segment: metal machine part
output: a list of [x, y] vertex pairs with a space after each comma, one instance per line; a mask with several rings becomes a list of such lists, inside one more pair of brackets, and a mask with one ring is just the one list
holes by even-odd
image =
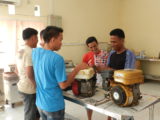
[[132, 86], [133, 92], [133, 100], [132, 104], [134, 105], [138, 104], [138, 100], [142, 98], [140, 91], [139, 85], [140, 86], [139, 84], [136, 84]]
[[82, 79], [89, 80], [95, 75], [95, 72], [93, 68], [91, 66], [91, 68], [80, 70], [76, 76], [75, 75], [75, 79], [77, 79], [82, 80], [80, 79], [84, 80]]
[[124, 85], [128, 85], [139, 84], [144, 82], [144, 77], [142, 73], [142, 70], [134, 69], [125, 69], [123, 70], [118, 70], [114, 71], [114, 75], [113, 78], [114, 76], [114, 81], [118, 83], [122, 83]]
[[116, 104], [120, 106], [128, 106], [132, 104], [133, 102], [134, 97], [133, 99], [134, 95], [133, 97], [133, 89], [128, 86], [123, 86], [125, 85], [115, 83], [111, 83], [112, 88], [111, 89], [111, 94], [110, 92], [111, 96], [111, 97], [115, 104]]
[[115, 103], [118, 105], [125, 104], [126, 98], [126, 94], [124, 90], [122, 90], [124, 89], [119, 86], [114, 86], [111, 90], [111, 95], [112, 99], [114, 102]]
[[113, 70], [107, 70], [103, 71], [100, 73], [102, 77], [103, 81], [102, 82], [102, 88], [107, 91], [110, 89], [110, 80], [113, 80], [113, 76], [114, 72]]
[[72, 85], [72, 90], [74, 94], [74, 95], [84, 97], [90, 97], [94, 95], [95, 93], [96, 88], [95, 90], [96, 86], [96, 76], [95, 74], [92, 78], [85, 80], [87, 79], [75, 79], [75, 80]]
[[112, 83], [111, 93], [110, 92], [111, 96], [111, 97], [115, 104], [122, 106], [133, 106], [138, 104], [139, 103], [139, 99], [141, 99], [142, 98], [140, 93], [139, 84], [137, 84], [129, 86], [125, 86], [121, 84], [118, 84]]
[[[103, 72], [102, 76], [104, 79], [104, 81], [107, 81], [107, 85], [106, 82], [103, 82], [103, 89], [104, 89], [110, 92], [110, 96], [115, 104], [116, 104], [120, 106], [130, 106], [137, 105], [139, 100], [141, 97], [141, 95], [139, 87], [140, 84], [143, 83], [144, 77], [143, 79], [142, 71], [140, 70], [136, 70], [137, 69], [133, 70], [116, 70], [113, 75], [113, 71], [107, 71]], [[112, 75], [114, 77], [111, 77], [111, 73]]]

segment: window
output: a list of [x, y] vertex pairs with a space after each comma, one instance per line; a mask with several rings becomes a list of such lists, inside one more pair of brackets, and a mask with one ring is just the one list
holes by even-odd
[[15, 59], [16, 53], [22, 46], [23, 48], [24, 43], [22, 37], [22, 32], [24, 28], [30, 27], [34, 28], [40, 32], [45, 26], [43, 22], [24, 21], [8, 20], [0, 20], [0, 36], [1, 34], [0, 39], [0, 67], [4, 67], [9, 64], [13, 64], [15, 63]]

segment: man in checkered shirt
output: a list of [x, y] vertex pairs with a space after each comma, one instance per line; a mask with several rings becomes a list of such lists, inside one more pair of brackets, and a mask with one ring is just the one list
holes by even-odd
[[86, 41], [86, 44], [89, 49], [89, 53], [88, 51], [85, 55], [84, 53], [83, 59], [82, 61], [88, 64], [88, 65], [93, 67], [94, 66], [106, 66], [108, 55], [108, 53], [106, 51], [102, 50], [100, 50], [98, 46], [98, 42], [96, 38], [92, 36], [93, 37], [89, 37]]
[[[103, 67], [101, 66], [105, 67], [107, 65], [108, 53], [106, 51], [100, 50], [98, 46], [98, 42], [96, 38], [92, 36], [93, 37], [89, 37], [86, 41], [86, 44], [89, 49], [89, 53], [88, 51], [85, 55], [84, 53], [83, 59], [82, 61], [92, 67], [96, 66], [96, 67], [100, 66]], [[101, 75], [97, 73], [97, 84], [100, 85], [102, 84], [102, 79]], [[88, 109], [87, 110], [88, 120], [91, 120], [92, 114], [92, 110]]]

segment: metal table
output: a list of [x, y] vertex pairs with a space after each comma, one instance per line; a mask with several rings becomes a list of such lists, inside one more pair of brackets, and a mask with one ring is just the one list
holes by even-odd
[[[96, 111], [105, 115], [110, 116], [117, 119], [118, 120], [126, 120], [128, 118], [133, 117], [136, 113], [141, 111], [147, 108], [149, 108], [149, 120], [154, 120], [154, 105], [160, 101], [160, 98], [153, 96], [145, 94], [142, 94], [143, 97], [142, 98], [139, 103], [139, 105], [132, 107], [120, 107], [116, 105], [110, 100], [109, 101], [104, 101], [104, 98], [105, 99], [104, 95], [104, 91], [102, 89], [98, 89], [96, 92], [96, 94], [92, 97], [86, 98], [82, 98], [84, 99], [74, 96], [71, 90], [67, 91], [64, 91], [63, 94], [65, 99], [72, 102], [83, 106], [89, 109]], [[96, 103], [100, 103], [99, 101], [103, 101], [105, 102], [101, 102], [101, 105]]]

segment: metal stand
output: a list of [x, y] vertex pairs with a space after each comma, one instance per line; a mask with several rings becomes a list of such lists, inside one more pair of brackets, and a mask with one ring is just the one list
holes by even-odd
[[100, 99], [100, 97], [104, 98], [104, 93], [102, 91], [98, 90], [94, 96], [89, 98], [81, 99], [73, 95], [73, 93], [68, 91], [63, 93], [65, 99], [77, 104], [81, 105], [92, 110], [96, 111], [105, 115], [110, 116], [116, 119], [117, 120], [134, 120], [134, 114], [143, 110], [149, 108], [149, 120], [154, 120], [154, 104], [160, 102], [160, 99], [157, 97], [152, 96], [145, 94], [143, 94], [143, 98], [140, 101], [139, 106], [132, 107], [128, 107], [124, 108], [123, 107], [119, 107], [116, 105], [111, 101], [109, 101], [105, 103], [100, 104], [96, 106], [96, 105], [90, 102], [88, 102], [88, 99], [93, 100]]
[[154, 120], [154, 105], [153, 105], [149, 107], [149, 120]]

